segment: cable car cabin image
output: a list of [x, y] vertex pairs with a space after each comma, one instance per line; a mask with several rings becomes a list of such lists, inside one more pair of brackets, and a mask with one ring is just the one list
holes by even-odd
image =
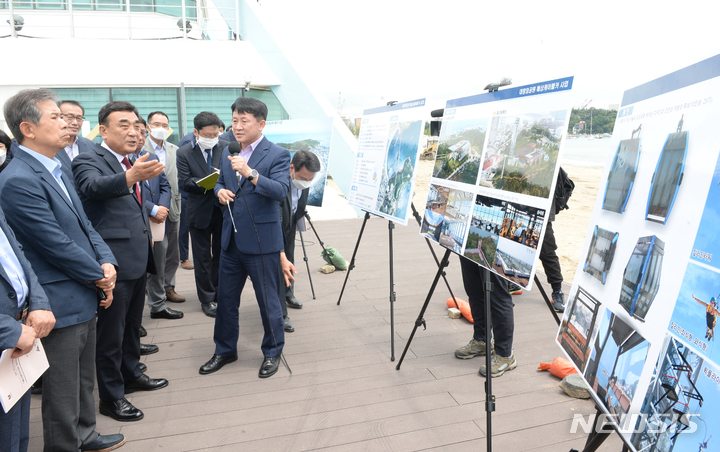
[[664, 251], [664, 242], [655, 236], [649, 236], [639, 238], [624, 272], [619, 304], [632, 316], [643, 322], [659, 289]]
[[676, 133], [669, 133], [659, 159], [652, 179], [646, 214], [646, 220], [665, 224], [670, 214], [684, 174], [684, 166], [687, 152], [688, 140], [688, 132], [681, 131], [683, 123], [681, 116]]
[[593, 236], [585, 263], [583, 267], [583, 271], [590, 274], [604, 285], [606, 282], [608, 272], [614, 258], [619, 233], [610, 231], [600, 228], [596, 225], [594, 229]]
[[640, 138], [635, 135], [639, 135], [642, 125], [632, 132], [631, 139], [621, 140], [619, 144], [608, 175], [603, 205], [602, 209], [618, 213], [623, 213], [626, 207], [634, 182], [637, 171], [641, 147]]

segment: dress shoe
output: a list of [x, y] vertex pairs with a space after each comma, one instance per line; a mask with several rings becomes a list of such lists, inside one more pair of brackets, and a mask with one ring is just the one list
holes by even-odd
[[280, 358], [278, 357], [267, 357], [266, 355], [259, 371], [259, 378], [265, 378], [269, 377], [273, 375], [278, 371]]
[[99, 406], [99, 413], [112, 418], [118, 421], [137, 421], [143, 419], [144, 415], [140, 410], [135, 407], [123, 397], [124, 398], [111, 402], [100, 401]]
[[123, 434], [113, 434], [109, 435], [100, 435], [91, 443], [86, 446], [81, 446], [80, 450], [84, 452], [108, 452], [116, 449], [125, 444], [126, 440]]
[[210, 374], [219, 370], [226, 364], [236, 361], [238, 358], [237, 354], [229, 356], [222, 356], [214, 354], [211, 359], [204, 364], [199, 370], [199, 373], [202, 375]]
[[213, 302], [208, 302], [210, 303], [201, 303], [202, 309], [206, 316], [214, 318], [216, 317], [217, 303]]
[[180, 319], [184, 316], [183, 312], [174, 310], [168, 307], [163, 310], [156, 312], [151, 312], [150, 316], [154, 319], [162, 318], [169, 319]]
[[147, 366], [143, 363], [139, 363], [139, 368], [143, 373], [146, 372], [147, 368]]
[[140, 355], [148, 355], [153, 354], [158, 352], [159, 350], [158, 346], [150, 344], [140, 344]]
[[293, 308], [296, 309], [301, 309], [304, 305], [293, 296], [290, 297], [286, 298], [286, 303], [287, 307]]
[[184, 260], [180, 262], [182, 268], [188, 270], [193, 270], [194, 268], [194, 267], [193, 263], [188, 260]]
[[291, 323], [289, 319], [289, 316], [284, 316], [284, 331], [287, 332], [293, 332], [295, 331], [294, 327]]
[[166, 291], [166, 295], [167, 301], [178, 303], [186, 302], [186, 298], [180, 295], [175, 291], [174, 287], [169, 287]]
[[146, 375], [144, 375], [134, 381], [125, 384], [125, 394], [132, 393], [138, 391], [151, 391], [161, 389], [168, 386], [168, 379], [155, 379], [151, 378]]
[[141, 325], [139, 331], [140, 338], [141, 337], [145, 337], [147, 336], [147, 332], [145, 328]]

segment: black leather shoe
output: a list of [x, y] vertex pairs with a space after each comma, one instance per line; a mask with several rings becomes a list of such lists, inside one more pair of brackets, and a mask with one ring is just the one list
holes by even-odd
[[144, 375], [134, 381], [125, 384], [125, 394], [132, 393], [138, 391], [152, 391], [164, 388], [164, 387], [168, 386], [168, 379], [155, 379], [151, 378], [146, 375]]
[[279, 365], [279, 361], [280, 361], [279, 357], [267, 357], [266, 355], [259, 371], [259, 378], [267, 378], [273, 375], [278, 371]]
[[286, 303], [287, 307], [288, 307], [296, 309], [301, 309], [304, 305], [293, 296], [292, 296], [288, 298], [286, 298]]
[[116, 449], [125, 444], [126, 440], [123, 434], [113, 434], [109, 435], [99, 435], [96, 440], [86, 446], [81, 446], [80, 450], [84, 452], [108, 452]]
[[146, 372], [147, 368], [147, 366], [143, 363], [139, 363], [139, 368], [143, 373]]
[[153, 354], [158, 352], [159, 350], [158, 346], [150, 344], [140, 344], [140, 355], [148, 355]]
[[156, 319], [160, 318], [169, 319], [180, 319], [184, 316], [183, 312], [174, 310], [168, 307], [163, 310], [156, 312], [151, 312], [150, 314], [151, 318]]
[[206, 316], [214, 318], [216, 317], [217, 304], [214, 302], [211, 302], [207, 303], [201, 303], [202, 309]]
[[140, 338], [141, 337], [145, 337], [147, 336], [147, 332], [145, 328], [141, 325], [139, 331]]
[[294, 327], [291, 323], [288, 316], [284, 316], [284, 331], [287, 332], [293, 332], [295, 331]]
[[214, 354], [210, 360], [200, 367], [199, 372], [202, 375], [210, 374], [219, 370], [226, 364], [236, 361], [238, 358], [237, 354], [230, 356], [222, 356]]
[[137, 421], [143, 419], [144, 415], [143, 413], [124, 398], [122, 398], [113, 402], [106, 402], [101, 400], [99, 404], [99, 413], [122, 422]]

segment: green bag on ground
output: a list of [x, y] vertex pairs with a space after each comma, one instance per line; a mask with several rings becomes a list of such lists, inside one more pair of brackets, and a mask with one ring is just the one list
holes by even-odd
[[329, 264], [334, 265], [338, 270], [347, 271], [347, 263], [346, 261], [335, 248], [327, 247], [321, 253], [321, 255], [325, 261]]

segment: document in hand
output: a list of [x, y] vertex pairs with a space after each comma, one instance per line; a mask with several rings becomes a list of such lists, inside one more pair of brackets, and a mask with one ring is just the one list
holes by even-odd
[[48, 369], [49, 365], [40, 339], [36, 339], [31, 351], [17, 359], [12, 359], [11, 356], [13, 349], [5, 349], [0, 357], [0, 401], [6, 414], [14, 405], [30, 388], [33, 383]]
[[219, 172], [217, 169], [216, 171], [202, 179], [196, 182], [196, 184], [207, 190], [212, 190], [216, 184], [218, 180], [219, 176]]

